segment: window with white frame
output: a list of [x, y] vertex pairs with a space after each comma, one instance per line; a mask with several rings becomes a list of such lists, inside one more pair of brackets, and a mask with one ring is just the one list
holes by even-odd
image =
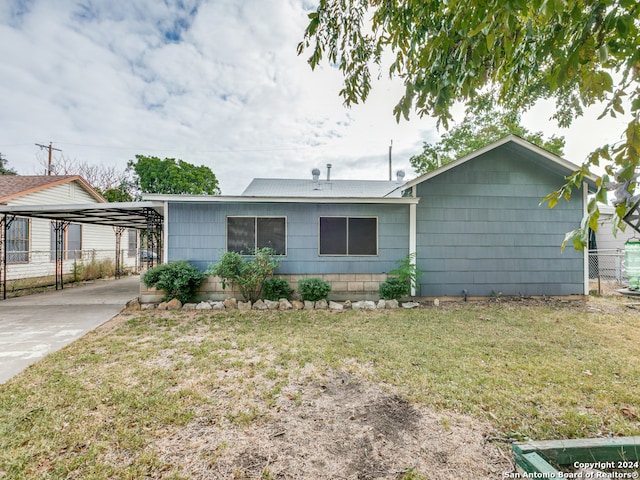
[[242, 254], [251, 254], [257, 249], [263, 248], [267, 247], [273, 249], [276, 255], [286, 255], [286, 217], [233, 216], [227, 217], [227, 251], [236, 252]]
[[375, 256], [378, 252], [378, 244], [377, 240], [378, 234], [378, 221], [377, 217], [319, 217], [319, 255], [330, 255]]
[[7, 255], [7, 263], [25, 263], [29, 261], [29, 255], [30, 233], [29, 231], [30, 225], [29, 219], [25, 218], [14, 218], [9, 225], [7, 229], [6, 247]]

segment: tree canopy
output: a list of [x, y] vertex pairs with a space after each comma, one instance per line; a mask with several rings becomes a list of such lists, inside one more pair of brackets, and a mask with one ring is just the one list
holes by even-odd
[[7, 162], [7, 160], [0, 155], [0, 175], [17, 175], [17, 172], [13, 169], [8, 168], [5, 166]]
[[488, 101], [479, 103], [468, 109], [462, 122], [454, 126], [448, 131], [444, 133], [439, 141], [432, 143], [424, 142], [423, 152], [410, 158], [411, 166], [419, 173], [425, 173], [435, 169], [439, 166], [444, 165], [475, 151], [510, 134], [514, 134], [557, 155], [562, 156], [565, 143], [563, 137], [552, 136], [546, 140], [541, 132], [531, 132], [521, 124], [520, 115], [517, 113], [496, 108]]
[[178, 194], [207, 194], [214, 195], [220, 193], [217, 177], [207, 166], [196, 166], [184, 161], [171, 158], [162, 159], [152, 156], [136, 155], [136, 161], [129, 161], [128, 166], [135, 174], [134, 182], [137, 188], [143, 193]]
[[636, 0], [450, 0], [406, 0], [394, 2], [381, 0], [320, 0], [317, 10], [309, 14], [309, 23], [297, 52], [311, 51], [309, 62], [313, 68], [326, 59], [343, 73], [344, 85], [340, 93], [348, 106], [366, 100], [372, 85], [372, 68], [380, 72], [389, 57], [388, 74], [403, 79], [405, 90], [394, 109], [395, 118], [408, 118], [414, 108], [419, 115], [432, 115], [446, 128], [451, 118], [451, 108], [457, 101], [471, 105], [479, 96], [490, 95], [499, 106], [516, 111], [526, 110], [543, 97], [555, 99], [556, 106], [553, 118], [565, 128], [590, 105], [602, 105], [602, 116], [630, 115], [619, 140], [596, 149], [563, 187], [546, 198], [551, 207], [561, 199], [569, 199], [573, 189], [581, 186], [583, 178], [602, 162], [607, 174], [598, 183], [599, 191], [589, 206], [589, 217], [577, 238], [576, 246], [585, 245], [587, 227], [597, 228], [598, 210], [596, 202], [605, 199], [609, 175], [625, 187], [629, 196], [615, 208], [619, 218], [632, 206], [628, 197], [635, 193], [637, 184], [635, 175], [640, 163], [640, 6]]

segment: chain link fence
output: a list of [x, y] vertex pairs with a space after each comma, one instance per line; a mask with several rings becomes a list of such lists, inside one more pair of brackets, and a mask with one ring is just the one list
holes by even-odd
[[[37, 251], [32, 250], [23, 252], [8, 252], [6, 268], [2, 265], [3, 270], [0, 274], [7, 283], [7, 291], [12, 292], [55, 283], [56, 267], [56, 252], [51, 250]], [[69, 250], [63, 252], [64, 259], [62, 264], [65, 283], [83, 281], [115, 276], [116, 254], [115, 249], [105, 250], [92, 249], [90, 250]], [[141, 258], [141, 252], [123, 249], [119, 252], [119, 260], [120, 272], [138, 272], [144, 263]]]
[[603, 291], [621, 288], [628, 283], [625, 268], [625, 251], [622, 249], [600, 249], [589, 251], [589, 268], [590, 290], [595, 291], [600, 295]]

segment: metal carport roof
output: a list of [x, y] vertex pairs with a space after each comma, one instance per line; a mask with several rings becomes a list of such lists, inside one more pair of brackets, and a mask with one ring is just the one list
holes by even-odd
[[134, 202], [99, 203], [81, 204], [47, 205], [24, 205], [0, 206], [0, 215], [5, 215], [40, 218], [77, 223], [95, 224], [138, 229], [147, 229], [150, 217], [156, 218], [163, 217], [163, 202], [152, 201]]

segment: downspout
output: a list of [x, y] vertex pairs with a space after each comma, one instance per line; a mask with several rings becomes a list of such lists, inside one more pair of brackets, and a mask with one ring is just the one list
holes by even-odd
[[[589, 246], [587, 241], [586, 248], [583, 249], [583, 273], [584, 293], [585, 297], [589, 295]], [[583, 182], [582, 186], [583, 218], [587, 217], [588, 211], [588, 186], [586, 182]]]
[[165, 201], [163, 207], [163, 236], [162, 240], [163, 244], [163, 248], [162, 263], [166, 263], [169, 261], [168, 256], [168, 248], [169, 230], [168, 232], [169, 224], [168, 220], [169, 214], [169, 210], [168, 201]]
[[[411, 203], [409, 206], [409, 252], [411, 260], [412, 265], [416, 266], [417, 260], [417, 207], [415, 203]], [[415, 285], [411, 285], [411, 296], [416, 296], [416, 290]], [[416, 188], [414, 185], [412, 188], [412, 197], [415, 198], [416, 196]]]

